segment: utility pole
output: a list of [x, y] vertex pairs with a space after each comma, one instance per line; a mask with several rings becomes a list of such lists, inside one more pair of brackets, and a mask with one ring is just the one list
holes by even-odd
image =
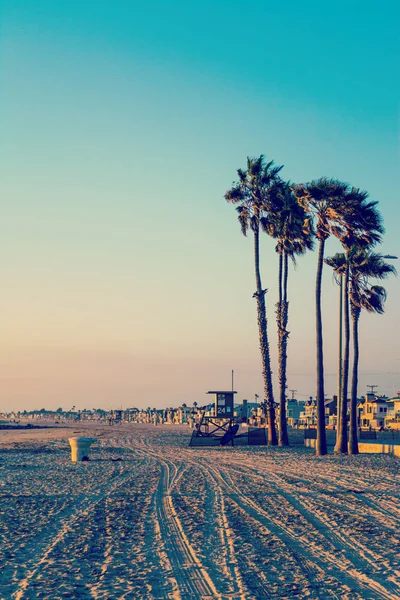
[[297, 390], [295, 389], [291, 389], [289, 390], [292, 394], [292, 400], [295, 399], [294, 394]]
[[367, 385], [367, 388], [371, 388], [370, 393], [374, 394], [374, 388], [380, 387], [377, 385]]

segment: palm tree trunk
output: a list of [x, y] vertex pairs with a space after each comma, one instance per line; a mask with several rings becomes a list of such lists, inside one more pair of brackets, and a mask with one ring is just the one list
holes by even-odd
[[283, 294], [282, 295], [283, 279], [283, 251], [282, 249], [279, 253], [279, 260], [278, 283], [278, 291], [279, 295], [278, 300], [278, 328], [280, 327], [281, 323], [281, 315], [282, 315], [281, 311]]
[[341, 399], [342, 377], [342, 348], [343, 344], [342, 341], [343, 319], [343, 277], [344, 276], [340, 275], [339, 292], [339, 337], [339, 341], [338, 371], [337, 394], [337, 422], [336, 429], [338, 438], [338, 431], [340, 427], [341, 417]]
[[358, 434], [357, 411], [357, 399], [358, 377], [359, 349], [358, 324], [359, 322], [360, 311], [357, 306], [352, 310], [353, 348], [354, 353], [353, 358], [351, 393], [350, 416], [350, 424], [349, 447], [349, 454], [354, 455], [359, 453], [358, 446]]
[[288, 316], [287, 288], [288, 286], [288, 256], [286, 252], [284, 252], [283, 296], [281, 303], [281, 322], [279, 330], [279, 372], [280, 394], [279, 436], [279, 446], [288, 446], [289, 444], [287, 425], [286, 408], [286, 398], [287, 376], [286, 372], [287, 368], [287, 348], [288, 334], [287, 330]]
[[278, 254], [279, 258], [278, 279], [278, 300], [276, 314], [277, 327], [278, 337], [278, 376], [279, 384], [281, 381], [281, 340], [283, 308], [283, 250], [281, 247]]
[[[278, 276], [278, 302], [276, 306], [276, 319], [277, 323], [278, 343], [278, 380], [281, 384], [281, 368], [282, 364], [281, 357], [281, 340], [283, 303], [282, 302], [283, 295], [282, 291], [283, 285], [283, 252], [282, 248], [279, 248], [278, 255], [279, 259]], [[279, 420], [278, 435], [279, 441], [279, 445], [281, 438], [281, 413], [281, 401], [280, 399]], [[280, 396], [281, 399], [281, 393]]]
[[264, 385], [264, 390], [266, 402], [268, 435], [268, 445], [277, 445], [278, 441], [277, 439], [275, 417], [275, 410], [273, 392], [269, 344], [267, 332], [267, 323], [265, 297], [266, 290], [262, 289], [259, 261], [259, 231], [258, 226], [254, 231], [255, 274], [257, 290], [255, 295], [257, 300], [257, 316], [259, 332], [260, 351], [261, 351]]
[[335, 448], [335, 452], [344, 454], [348, 454], [348, 424], [347, 411], [348, 405], [347, 401], [348, 389], [349, 365], [350, 333], [349, 304], [349, 296], [348, 292], [349, 282], [349, 257], [347, 251], [346, 258], [346, 270], [344, 278], [344, 349], [343, 368], [342, 383], [341, 404], [340, 413], [341, 417], [338, 430], [337, 441]]
[[324, 375], [323, 352], [322, 318], [321, 303], [321, 294], [322, 274], [324, 254], [325, 239], [319, 239], [319, 247], [316, 280], [316, 339], [317, 361], [317, 428], [316, 455], [319, 456], [327, 454], [325, 419], [324, 392]]

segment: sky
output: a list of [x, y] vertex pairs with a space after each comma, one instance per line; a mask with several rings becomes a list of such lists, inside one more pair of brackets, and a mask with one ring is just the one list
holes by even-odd
[[[2, 165], [1, 260], [0, 411], [40, 408], [161, 407], [205, 402], [208, 389], [230, 389], [232, 368], [239, 401], [263, 394], [256, 314], [252, 238], [242, 236], [233, 205], [226, 204], [224, 195], [248, 157], [262, 154], [284, 166], [283, 177], [299, 183], [323, 176], [336, 177], [368, 191], [383, 213], [386, 233], [380, 252], [399, 256], [398, 168], [399, 164], [399, 9], [396, 2], [272, 2], [268, 0], [213, 2], [111, 0], [3, 0], [1, 4], [1, 161]], [[316, 252], [304, 256], [290, 275], [290, 294], [288, 386], [300, 400], [315, 394], [315, 328], [314, 295]], [[400, 387], [399, 279], [386, 282], [388, 294], [385, 316], [361, 315], [360, 395], [369, 384], [378, 384], [377, 392], [393, 395]], [[337, 362], [337, 288], [327, 267], [323, 278], [323, 308], [326, 394], [335, 394]], [[275, 389], [277, 393], [275, 305], [277, 298], [277, 260], [273, 242], [264, 235], [261, 250], [263, 286], [267, 288], [268, 316]], [[340, 247], [329, 239], [326, 254], [333, 255]]]

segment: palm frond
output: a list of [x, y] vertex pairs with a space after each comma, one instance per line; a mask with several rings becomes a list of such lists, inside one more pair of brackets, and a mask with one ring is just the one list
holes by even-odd
[[351, 300], [353, 304], [370, 312], [375, 312], [381, 314], [384, 312], [384, 304], [386, 300], [386, 291], [382, 286], [376, 285], [371, 285], [370, 280], [373, 279], [381, 280], [385, 279], [392, 274], [396, 274], [396, 270], [393, 265], [386, 262], [383, 255], [364, 249], [361, 250], [356, 247], [351, 249], [349, 253], [350, 291], [349, 292]]
[[249, 207], [243, 204], [237, 207], [236, 208], [236, 209], [238, 213], [238, 219], [241, 226], [241, 230], [244, 236], [245, 235], [246, 237], [249, 224], [250, 214], [250, 213], [248, 208]]
[[333, 269], [333, 277], [335, 282], [339, 284], [342, 276], [345, 275], [347, 262], [346, 259], [346, 255], [343, 253], [336, 253], [333, 257], [328, 257], [323, 261]]
[[233, 184], [231, 189], [226, 192], [224, 197], [228, 202], [233, 203], [237, 203], [243, 201], [244, 197], [245, 197], [244, 193], [240, 184]]

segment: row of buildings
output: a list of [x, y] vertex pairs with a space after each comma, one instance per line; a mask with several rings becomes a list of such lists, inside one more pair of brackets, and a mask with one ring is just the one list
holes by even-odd
[[[13, 421], [25, 420], [44, 421], [53, 420], [58, 423], [74, 421], [97, 421], [106, 422], [111, 425], [119, 422], [144, 423], [156, 425], [163, 424], [187, 424], [192, 428], [198, 420], [200, 413], [205, 409], [208, 415], [213, 414], [213, 405], [199, 408], [195, 402], [192, 406], [182, 405], [175, 408], [171, 407], [164, 409], [149, 408], [145, 409], [133, 408], [107, 411], [100, 409], [78, 411], [74, 410], [64, 411], [60, 409], [53, 411], [45, 410], [4, 414], [0, 414], [0, 419], [5, 419]], [[400, 391], [395, 397], [379, 396], [368, 392], [365, 397], [359, 399], [357, 410], [359, 427], [370, 429], [385, 429], [400, 430]], [[288, 399], [286, 407], [288, 425], [293, 428], [311, 428], [316, 426], [317, 419], [316, 400], [311, 397], [307, 400]], [[265, 422], [265, 413], [263, 405], [258, 402], [250, 402], [243, 400], [241, 404], [234, 404], [232, 416], [236, 419], [254, 426], [262, 426]], [[337, 423], [337, 396], [325, 401], [325, 412], [326, 426], [335, 430]]]
[[56, 411], [47, 410], [43, 409], [39, 410], [7, 413], [0, 413], [0, 420], [4, 420], [17, 422], [21, 420], [24, 421], [46, 422], [50, 420], [58, 424], [73, 422], [105, 422], [111, 425], [122, 422], [157, 424], [193, 424], [195, 420], [197, 412], [196, 407], [188, 407], [185, 403], [181, 406], [176, 408], [157, 409], [153, 408], [142, 409], [136, 408], [120, 409], [107, 411], [100, 409], [96, 409], [72, 410], [64, 411], [60, 409]]
[[[357, 410], [358, 428], [400, 430], [400, 391], [395, 397], [379, 396], [373, 393], [368, 393], [358, 400]], [[286, 406], [286, 413], [288, 425], [293, 428], [311, 428], [316, 426], [317, 420], [317, 408], [316, 399], [311, 397], [307, 400], [287, 399]], [[266, 422], [264, 406], [259, 403], [250, 403], [244, 399], [241, 404], [235, 405], [233, 413], [236, 420], [241, 420], [255, 426], [261, 426]], [[325, 423], [328, 428], [335, 429], [337, 425], [337, 396], [325, 400]], [[207, 415], [214, 414], [211, 404]], [[279, 405], [276, 403], [276, 411], [279, 416]], [[347, 407], [350, 411], [350, 400]]]
[[[383, 395], [379, 396], [373, 393], [368, 393], [362, 398], [358, 400], [357, 409], [357, 413], [358, 427], [370, 429], [385, 429], [400, 430], [400, 391], [396, 396], [391, 398]], [[316, 400], [311, 398], [307, 401], [299, 401], [295, 399], [288, 400], [287, 405], [287, 414], [288, 424], [293, 427], [303, 428], [317, 426]], [[325, 400], [325, 418], [326, 426], [330, 428], [335, 429], [337, 425], [337, 397], [333, 395], [333, 398]]]

